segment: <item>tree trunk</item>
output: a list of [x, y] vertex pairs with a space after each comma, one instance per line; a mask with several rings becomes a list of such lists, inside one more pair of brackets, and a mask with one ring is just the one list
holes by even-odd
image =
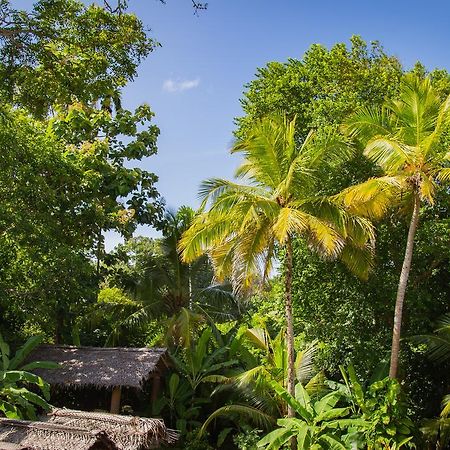
[[420, 209], [420, 198], [418, 192], [414, 192], [414, 206], [409, 228], [407, 241], [404, 259], [399, 281], [395, 306], [394, 321], [392, 340], [391, 355], [389, 377], [396, 379], [397, 375], [400, 347], [401, 330], [403, 306], [411, 264], [413, 253], [414, 239], [418, 225]]
[[55, 314], [56, 315], [55, 326], [54, 342], [57, 346], [63, 343], [63, 339], [64, 319], [64, 311], [58, 302], [56, 305], [56, 309]]
[[[290, 395], [295, 396], [295, 372], [294, 349], [294, 336], [293, 321], [292, 298], [292, 276], [293, 256], [292, 241], [291, 236], [288, 236], [286, 247], [285, 266], [286, 264], [285, 293], [285, 309], [287, 330], [286, 332], [288, 359], [288, 372], [287, 389]], [[295, 417], [295, 412], [292, 407], [288, 406], [288, 417]]]
[[97, 246], [97, 250], [96, 254], [97, 260], [96, 271], [97, 281], [99, 284], [100, 276], [100, 270], [101, 260], [103, 248], [103, 241], [104, 241], [102, 233], [102, 228], [100, 227], [98, 235]]

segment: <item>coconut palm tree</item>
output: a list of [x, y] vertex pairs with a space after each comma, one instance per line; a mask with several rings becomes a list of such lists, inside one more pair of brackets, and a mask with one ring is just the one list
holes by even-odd
[[425, 202], [433, 205], [436, 192], [441, 185], [450, 181], [450, 152], [444, 143], [445, 133], [448, 129], [450, 116], [450, 97], [443, 101], [433, 87], [429, 78], [422, 79], [410, 73], [403, 79], [398, 99], [386, 102], [381, 108], [363, 108], [350, 117], [343, 127], [351, 137], [364, 143], [364, 154], [382, 170], [383, 175], [347, 189], [340, 196], [344, 205], [351, 212], [375, 219], [381, 218], [391, 207], [398, 207], [400, 212], [409, 216], [410, 222], [404, 259], [399, 281], [395, 306], [390, 368], [390, 377], [395, 378], [397, 374], [399, 355], [403, 305], [412, 261], [414, 240], [418, 225], [421, 205]]
[[295, 134], [295, 121], [279, 115], [266, 118], [256, 123], [245, 138], [236, 142], [231, 153], [241, 153], [244, 158], [235, 175], [242, 184], [221, 179], [211, 179], [204, 182], [200, 191], [203, 201], [201, 211], [196, 215], [190, 228], [184, 234], [179, 245], [184, 261], [189, 262], [208, 252], [218, 280], [229, 277], [237, 290], [248, 290], [258, 282], [263, 282], [271, 272], [277, 247], [284, 249], [286, 327], [288, 358], [288, 391], [294, 396], [295, 382], [294, 340], [292, 302], [293, 238], [302, 237], [308, 241], [312, 249], [327, 257], [342, 256], [343, 260], [362, 275], [366, 274], [370, 257], [372, 230], [370, 221], [349, 215], [326, 198], [318, 195], [319, 187], [318, 170], [327, 165], [333, 165], [349, 155], [348, 147], [335, 136], [318, 136], [312, 132], [298, 145]]

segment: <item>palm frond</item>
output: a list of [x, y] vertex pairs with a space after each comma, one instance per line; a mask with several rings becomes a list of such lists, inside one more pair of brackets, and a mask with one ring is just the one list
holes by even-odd
[[445, 183], [450, 182], [450, 168], [446, 167], [441, 169], [437, 172], [437, 179], [442, 182]]
[[396, 203], [402, 192], [402, 189], [405, 185], [405, 178], [397, 176], [383, 176], [385, 177], [372, 178], [365, 182], [348, 188], [333, 197], [336, 202], [341, 204], [351, 215], [367, 217], [373, 219], [379, 219], [383, 217], [389, 209]]
[[251, 420], [255, 425], [264, 429], [269, 429], [275, 422], [274, 418], [257, 408], [246, 405], [233, 404], [231, 405], [227, 405], [220, 408], [210, 415], [203, 424], [199, 432], [199, 436], [203, 435], [211, 422], [221, 416], [235, 417], [237, 421], [241, 417]]
[[371, 160], [382, 168], [388, 174], [395, 173], [404, 168], [406, 164], [413, 162], [413, 158], [415, 154], [414, 148], [394, 139], [387, 137], [379, 137], [377, 136], [369, 141], [365, 147], [364, 154]]
[[303, 350], [297, 352], [295, 363], [296, 375], [297, 380], [303, 384], [308, 382], [312, 378], [316, 371], [314, 363], [314, 359], [317, 353], [317, 341], [313, 341]]
[[387, 136], [391, 134], [392, 130], [391, 120], [389, 114], [389, 110], [385, 107], [378, 108], [374, 107], [363, 107], [349, 117], [342, 127], [344, 133], [355, 139], [361, 140], [364, 144], [374, 136]]
[[440, 415], [442, 418], [446, 418], [450, 416], [450, 394], [448, 394], [443, 398], [442, 403], [442, 408], [443, 408], [440, 414]]

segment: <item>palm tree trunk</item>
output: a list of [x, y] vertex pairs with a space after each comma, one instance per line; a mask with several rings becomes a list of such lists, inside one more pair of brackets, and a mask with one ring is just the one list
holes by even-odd
[[[291, 236], [288, 236], [286, 246], [286, 250], [285, 263], [286, 267], [285, 290], [285, 309], [287, 329], [286, 335], [287, 339], [288, 365], [288, 376], [287, 389], [290, 395], [295, 396], [295, 373], [294, 350], [294, 338], [293, 319], [292, 296], [292, 276], [293, 256], [292, 241]], [[294, 417], [295, 413], [292, 407], [288, 406], [288, 417]]]
[[401, 330], [403, 306], [411, 265], [413, 253], [414, 239], [418, 225], [420, 209], [420, 199], [419, 195], [416, 191], [414, 194], [414, 207], [410, 223], [404, 259], [399, 281], [396, 300], [394, 318], [394, 322], [392, 340], [391, 355], [389, 377], [396, 379], [397, 375], [400, 347]]

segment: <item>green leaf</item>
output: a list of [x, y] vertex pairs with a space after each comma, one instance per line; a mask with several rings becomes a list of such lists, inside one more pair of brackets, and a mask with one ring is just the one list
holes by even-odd
[[18, 369], [20, 365], [25, 359], [43, 340], [43, 336], [31, 336], [26, 342], [15, 354], [14, 358], [11, 359], [9, 367], [9, 370], [14, 370]]
[[7, 371], [5, 370], [9, 370], [9, 364], [10, 366], [9, 359], [9, 347], [7, 343], [4, 340], [1, 333], [0, 334], [0, 351], [2, 358], [2, 370]]
[[258, 448], [264, 448], [267, 450], [279, 450], [285, 443], [289, 441], [293, 434], [291, 430], [282, 428], [280, 428], [271, 432], [261, 439], [257, 444]]

